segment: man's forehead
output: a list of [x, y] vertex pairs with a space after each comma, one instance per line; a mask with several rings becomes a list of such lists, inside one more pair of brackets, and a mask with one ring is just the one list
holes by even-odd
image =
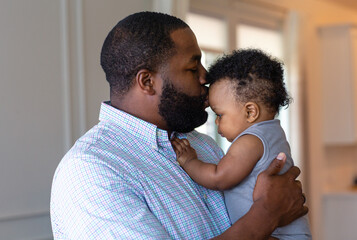
[[200, 62], [202, 57], [201, 52], [199, 48], [188, 48], [184, 49], [180, 48], [175, 49], [177, 50], [175, 55], [174, 58], [178, 60], [183, 64], [195, 64]]
[[193, 62], [201, 59], [201, 52], [194, 34], [190, 28], [185, 28], [183, 29], [179, 29], [171, 33], [171, 37], [179, 54], [186, 54], [188, 58], [188, 61]]

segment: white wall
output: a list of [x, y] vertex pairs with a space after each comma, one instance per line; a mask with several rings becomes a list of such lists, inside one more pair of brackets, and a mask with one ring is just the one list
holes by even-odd
[[52, 239], [49, 215], [49, 203], [51, 182], [55, 168], [66, 151], [81, 134], [97, 122], [100, 102], [109, 99], [109, 89], [100, 66], [99, 58], [101, 46], [109, 30], [122, 18], [133, 12], [152, 9], [152, 1], [144, 0], [51, 0], [0, 0], [0, 157], [0, 239]]

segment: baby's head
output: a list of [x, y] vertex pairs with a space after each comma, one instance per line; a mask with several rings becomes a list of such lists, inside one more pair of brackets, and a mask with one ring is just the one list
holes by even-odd
[[[235, 51], [221, 58], [213, 65], [209, 69], [206, 79], [210, 83], [209, 100], [212, 108], [218, 116], [216, 122], [219, 126], [224, 123], [224, 116], [228, 117], [228, 112], [236, 112], [234, 118], [239, 118], [240, 122], [236, 119], [235, 122], [229, 122], [236, 128], [240, 128], [231, 135], [237, 135], [253, 124], [262, 121], [273, 119], [277, 113], [279, 113], [280, 108], [289, 104], [291, 100], [285, 88], [285, 84], [283, 80], [283, 64], [278, 60], [257, 49], [244, 49]], [[228, 138], [222, 128], [221, 132], [229, 141], [234, 140]]]

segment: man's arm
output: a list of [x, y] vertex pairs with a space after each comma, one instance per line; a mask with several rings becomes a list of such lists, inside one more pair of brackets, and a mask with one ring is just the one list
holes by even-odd
[[286, 157], [285, 154], [279, 154], [277, 158], [270, 165], [268, 169], [261, 173], [258, 177], [253, 194], [253, 199], [254, 203], [248, 213], [236, 222], [226, 231], [221, 235], [214, 238], [215, 239], [236, 239], [243, 240], [268, 239], [272, 232], [278, 227], [287, 225], [296, 219], [304, 215], [308, 212], [308, 208], [304, 205], [305, 199], [302, 193], [301, 183], [295, 180], [300, 173], [300, 171], [297, 167], [293, 167], [284, 174], [282, 175], [277, 175], [283, 167], [286, 161]]

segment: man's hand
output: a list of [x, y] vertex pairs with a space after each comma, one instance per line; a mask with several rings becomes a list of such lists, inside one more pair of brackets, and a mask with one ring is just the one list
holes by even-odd
[[302, 192], [302, 187], [300, 181], [296, 180], [300, 172], [299, 168], [293, 167], [284, 174], [282, 175], [277, 175], [283, 167], [286, 161], [286, 154], [280, 153], [277, 158], [278, 159], [273, 160], [268, 169], [261, 173], [258, 177], [253, 194], [253, 199], [254, 203], [262, 204], [272, 218], [273, 223], [275, 220], [276, 227], [285, 226], [308, 212], [308, 208], [304, 206], [306, 198]]
[[277, 159], [273, 160], [268, 169], [261, 173], [258, 177], [253, 194], [253, 200], [254, 202], [247, 214], [234, 223], [232, 226], [219, 236], [218, 236], [213, 239], [229, 239], [252, 240], [275, 239], [271, 237], [272, 232], [277, 228], [288, 224], [300, 217], [304, 215], [308, 212], [308, 208], [304, 206], [305, 198], [302, 192], [301, 183], [295, 180], [300, 173], [300, 171], [297, 167], [293, 167], [284, 174], [282, 175], [278, 175], [286, 161], [286, 154], [279, 154]]

